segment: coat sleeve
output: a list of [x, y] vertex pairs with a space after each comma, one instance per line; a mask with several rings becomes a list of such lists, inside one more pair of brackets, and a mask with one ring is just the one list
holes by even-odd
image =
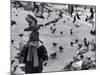
[[39, 30], [40, 27], [36, 25], [29, 27], [24, 29], [24, 31], [35, 31]]
[[21, 57], [23, 61], [24, 64], [25, 62], [27, 57], [27, 53], [28, 47], [26, 46], [25, 45], [22, 49], [21, 53], [20, 54]]
[[41, 54], [41, 58], [44, 60], [42, 61], [48, 60], [48, 56], [46, 48], [42, 45], [40, 48]]

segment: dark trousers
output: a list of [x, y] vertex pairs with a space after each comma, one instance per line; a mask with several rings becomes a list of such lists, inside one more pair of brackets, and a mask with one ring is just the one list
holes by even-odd
[[25, 72], [26, 74], [33, 73], [41, 73], [43, 69], [42, 65], [37, 67], [33, 67], [33, 63], [31, 62], [27, 62], [25, 65]]

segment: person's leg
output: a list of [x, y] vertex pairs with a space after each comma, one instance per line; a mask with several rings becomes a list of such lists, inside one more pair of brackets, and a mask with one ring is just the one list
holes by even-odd
[[42, 73], [42, 69], [43, 71], [42, 67], [35, 67], [34, 69], [34, 73]]
[[25, 72], [26, 74], [33, 73], [34, 73], [34, 70], [31, 63], [29, 62], [25, 64]]

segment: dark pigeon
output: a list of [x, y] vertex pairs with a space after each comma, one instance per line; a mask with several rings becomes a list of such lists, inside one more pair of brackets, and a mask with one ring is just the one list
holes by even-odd
[[73, 29], [70, 29], [70, 35], [74, 34], [73, 33]]
[[61, 46], [59, 48], [60, 52], [62, 52], [64, 48]]
[[72, 65], [74, 62], [70, 62], [69, 64], [65, 66], [63, 70], [66, 71], [72, 71], [73, 68]]
[[53, 24], [54, 27], [56, 24]]
[[73, 23], [75, 23], [76, 19], [75, 15], [74, 18]]
[[11, 40], [12, 45], [14, 42], [14, 40]]
[[16, 21], [12, 20], [11, 21], [11, 26], [16, 25]]
[[56, 59], [57, 53], [58, 52], [55, 52], [51, 54], [50, 53], [50, 57], [54, 59], [55, 57]]
[[18, 14], [15, 15], [18, 16]]
[[68, 17], [68, 22], [70, 20]]
[[52, 31], [52, 33], [55, 33], [56, 29], [55, 27]]
[[78, 44], [78, 49], [82, 48], [82, 44]]
[[63, 31], [61, 31], [60, 33], [62, 36], [63, 32]]
[[54, 42], [53, 41], [53, 46], [56, 46], [58, 44]]
[[77, 40], [76, 38], [75, 43], [78, 43], [78, 39]]
[[73, 44], [75, 43], [71, 42], [70, 41], [70, 44], [73, 48]]
[[65, 23], [65, 21], [62, 22]]
[[18, 37], [23, 37], [23, 33], [18, 35], [20, 36]]
[[51, 30], [54, 28], [50, 27], [50, 31]]
[[96, 30], [93, 31], [92, 29], [90, 32], [92, 36], [93, 34], [95, 37], [96, 33]]

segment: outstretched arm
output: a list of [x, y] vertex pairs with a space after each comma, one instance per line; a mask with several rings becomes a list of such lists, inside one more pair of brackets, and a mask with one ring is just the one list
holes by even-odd
[[24, 31], [35, 31], [39, 30], [40, 27], [38, 26], [30, 26], [32, 27], [25, 28]]

